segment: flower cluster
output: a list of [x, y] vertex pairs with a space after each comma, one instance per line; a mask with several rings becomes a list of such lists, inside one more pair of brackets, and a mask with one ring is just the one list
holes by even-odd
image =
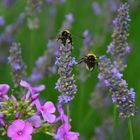
[[109, 138], [109, 136], [110, 138], [113, 130], [113, 126], [112, 128], [113, 124], [113, 121], [111, 119], [107, 119], [105, 120], [104, 120], [102, 125], [95, 128], [95, 134], [93, 138], [91, 139], [94, 140], [105, 140]]
[[107, 52], [111, 54], [111, 58], [115, 66], [120, 71], [124, 70], [124, 69], [126, 66], [125, 61], [127, 56], [130, 51], [130, 48], [127, 42], [127, 38], [129, 34], [128, 33], [128, 23], [130, 22], [129, 13], [128, 14], [129, 10], [129, 5], [125, 3], [126, 4], [120, 5], [122, 6], [118, 9], [118, 13], [117, 16], [113, 21], [114, 27], [114, 31], [112, 35], [113, 40], [108, 47], [108, 48]]
[[60, 103], [64, 104], [70, 102], [74, 97], [75, 92], [76, 94], [77, 86], [75, 84], [74, 75], [72, 75], [72, 67], [75, 63], [76, 65], [75, 57], [74, 59], [71, 55], [72, 51], [72, 46], [69, 42], [68, 44], [68, 39], [66, 43], [65, 47], [62, 43], [59, 47], [59, 53], [56, 57], [56, 59], [57, 59], [55, 64], [58, 65], [59, 69], [58, 68], [58, 72], [60, 76], [60, 77], [57, 82], [55, 88], [59, 90], [58, 91], [63, 95], [59, 96], [59, 103]]
[[38, 16], [42, 9], [43, 3], [44, 5], [44, 0], [27, 0], [26, 13], [28, 17], [28, 25], [29, 29], [35, 29], [39, 27], [39, 17]]
[[[56, 73], [56, 65], [54, 65], [55, 63], [55, 56], [57, 56], [59, 52], [58, 50], [59, 46], [58, 42], [54, 39], [48, 41], [47, 48], [43, 56], [40, 56], [36, 61], [35, 67], [34, 67], [32, 72], [28, 79], [30, 82], [31, 83], [35, 84], [36, 83], [42, 79], [45, 75], [53, 74]], [[73, 15], [70, 13], [65, 16], [65, 19], [62, 25], [61, 29], [67, 28], [65, 29], [70, 29], [73, 21]]]
[[104, 82], [104, 83], [108, 89], [112, 94], [112, 99], [113, 103], [116, 103], [117, 105], [118, 110], [119, 114], [120, 117], [125, 118], [132, 116], [134, 116], [136, 112], [135, 103], [134, 105], [135, 97], [135, 93], [133, 89], [128, 90], [128, 86], [125, 80], [122, 79], [122, 75], [113, 64], [112, 64], [110, 59], [105, 56], [101, 56], [103, 57], [100, 57], [100, 61], [99, 66], [100, 72], [98, 76], [99, 80]]
[[74, 20], [73, 14], [72, 13], [68, 13], [67, 15], [66, 13], [65, 19], [61, 28], [60, 31], [62, 31], [66, 29], [71, 29], [72, 24]]
[[111, 104], [111, 100], [109, 96], [107, 96], [108, 94], [108, 90], [105, 85], [102, 81], [99, 81], [96, 85], [96, 86], [95, 90], [91, 93], [90, 105], [95, 109], [99, 109], [97, 110], [109, 107]]
[[[39, 92], [40, 92], [45, 89], [45, 85], [41, 85], [37, 87], [33, 87], [28, 83], [26, 81], [22, 81], [21, 80], [20, 85], [26, 89], [27, 89], [27, 92], [23, 91], [22, 95], [20, 99], [16, 98], [13, 94], [8, 96], [8, 92], [10, 88], [10, 86], [6, 84], [0, 84], [0, 111], [1, 109], [0, 116], [0, 124], [1, 130], [3, 135], [6, 134], [6, 128], [7, 130], [7, 135], [13, 139], [15, 140], [24, 139], [31, 139], [31, 137], [32, 133], [38, 131], [43, 127], [45, 131], [45, 133], [52, 133], [53, 136], [54, 134], [50, 131], [54, 131], [50, 129], [47, 129], [55, 122], [56, 118], [56, 117], [55, 113], [56, 109], [54, 105], [51, 101], [48, 101], [42, 106], [39, 99]], [[35, 105], [36, 109], [34, 107]]]
[[[0, 127], [0, 131], [2, 131], [2, 135], [4, 135], [7, 133], [8, 137], [9, 137], [13, 140], [31, 140], [32, 138], [32, 134], [43, 130], [44, 133], [52, 136], [57, 140], [78, 140], [79, 133], [71, 131], [71, 127], [69, 123], [69, 120], [67, 115], [65, 115], [64, 111], [61, 105], [58, 105], [58, 111], [60, 115], [57, 117], [55, 114], [57, 110], [53, 103], [50, 101], [45, 102], [44, 105], [40, 105], [42, 104], [39, 99], [39, 92], [40, 92], [45, 89], [45, 85], [41, 85], [37, 87], [33, 87], [28, 83], [25, 81], [21, 80], [20, 85], [26, 89], [27, 89], [27, 92], [23, 91], [23, 93], [20, 99], [18, 99], [14, 96], [12, 95], [8, 95], [9, 90], [10, 86], [6, 84], [0, 84]], [[57, 128], [58, 124], [60, 125], [58, 129]]]
[[5, 31], [0, 35], [0, 50], [1, 48], [0, 55], [0, 61], [2, 61], [4, 63], [7, 59], [7, 54], [9, 54], [9, 49], [12, 44], [14, 40], [15, 36], [16, 33], [23, 24], [25, 20], [25, 14], [23, 13], [22, 12], [14, 23], [6, 27]]
[[29, 79], [30, 83], [36, 84], [34, 83], [36, 83], [40, 80], [46, 75], [52, 74], [56, 73], [56, 66], [54, 65], [55, 61], [55, 54], [57, 54], [57, 49], [58, 45], [56, 41], [54, 40], [49, 40], [48, 43], [47, 48], [48, 46], [48, 48], [45, 52], [43, 56], [40, 56], [36, 62], [36, 65], [33, 70], [31, 74], [28, 79]]
[[23, 64], [21, 53], [21, 51], [20, 44], [18, 43], [13, 43], [10, 49], [10, 56], [8, 57], [9, 63], [11, 67], [12, 74], [13, 80], [13, 82], [16, 88], [18, 86], [22, 78], [23, 80], [25, 77], [26, 72], [26, 68], [25, 64]]
[[57, 140], [78, 140], [79, 133], [70, 131], [71, 129], [71, 125], [69, 123], [69, 117], [68, 119], [67, 115], [65, 115], [64, 111], [61, 105], [58, 105], [58, 109], [60, 116], [59, 118], [62, 123], [60, 127], [59, 127], [55, 136], [53, 137]]

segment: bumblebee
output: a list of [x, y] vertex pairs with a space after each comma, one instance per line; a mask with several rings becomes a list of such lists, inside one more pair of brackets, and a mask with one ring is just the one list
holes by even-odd
[[62, 43], [65, 47], [67, 39], [69, 40], [68, 44], [69, 42], [72, 46], [72, 39], [71, 34], [69, 30], [65, 30], [63, 31], [62, 31], [58, 38], [59, 41], [60, 39]]
[[96, 66], [98, 66], [98, 61], [97, 57], [94, 53], [90, 53], [80, 59], [78, 63], [79, 64], [83, 62], [86, 64], [86, 68], [90, 71], [93, 71]]

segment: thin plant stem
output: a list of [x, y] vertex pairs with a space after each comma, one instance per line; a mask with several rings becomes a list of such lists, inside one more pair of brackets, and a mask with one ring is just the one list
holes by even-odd
[[117, 113], [116, 104], [114, 104], [113, 113], [113, 140], [115, 139], [116, 130], [117, 120]]
[[130, 117], [128, 121], [128, 125], [130, 136], [130, 140], [134, 140], [133, 135], [133, 131], [131, 118]]
[[66, 106], [67, 114], [69, 122], [70, 122], [70, 108], [68, 103]]

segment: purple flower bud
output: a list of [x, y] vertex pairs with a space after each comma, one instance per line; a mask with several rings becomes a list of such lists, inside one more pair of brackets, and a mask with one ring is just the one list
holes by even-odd
[[19, 119], [21, 115], [20, 111], [19, 113], [18, 111], [15, 116], [17, 120], [18, 119]]
[[0, 27], [4, 26], [5, 22], [4, 18], [1, 16], [0, 17]]
[[92, 4], [92, 8], [97, 16], [101, 14], [101, 8], [99, 4], [100, 3], [94, 2]]

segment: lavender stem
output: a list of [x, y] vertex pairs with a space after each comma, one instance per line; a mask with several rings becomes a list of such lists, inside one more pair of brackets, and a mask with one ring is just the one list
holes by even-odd
[[128, 121], [128, 125], [130, 136], [130, 140], [134, 140], [133, 135], [133, 131], [131, 118], [130, 117]]

